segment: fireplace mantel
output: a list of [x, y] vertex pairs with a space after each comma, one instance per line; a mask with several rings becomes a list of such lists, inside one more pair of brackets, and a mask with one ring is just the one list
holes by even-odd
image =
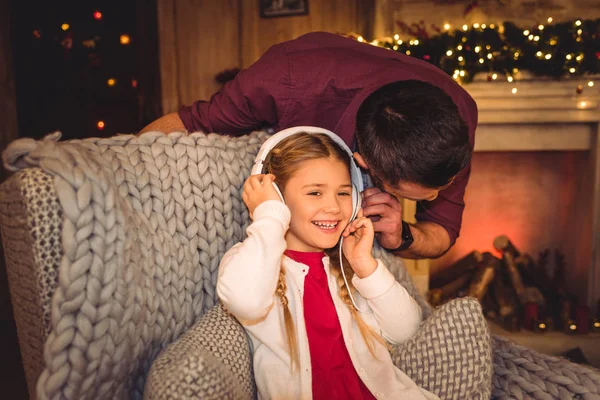
[[[590, 150], [594, 147], [600, 121], [600, 78], [593, 87], [588, 86], [589, 79], [563, 81], [531, 81], [514, 83], [502, 82], [480, 82], [468, 84], [464, 86], [477, 102], [479, 111], [479, 123], [476, 136], [475, 151], [555, 151]], [[578, 85], [584, 90], [579, 94], [575, 93]], [[516, 88], [516, 93], [511, 92]]]
[[[588, 302], [595, 312], [597, 302], [600, 297], [600, 76], [595, 79], [584, 79], [561, 81], [550, 81], [544, 80], [520, 82], [476, 82], [464, 86], [477, 102], [479, 111], [479, 121], [475, 143], [475, 152], [512, 151], [589, 151], [591, 159], [588, 176], [592, 183], [592, 250], [588, 279]], [[596, 83], [589, 87], [589, 81]], [[577, 94], [578, 85], [582, 90]]]

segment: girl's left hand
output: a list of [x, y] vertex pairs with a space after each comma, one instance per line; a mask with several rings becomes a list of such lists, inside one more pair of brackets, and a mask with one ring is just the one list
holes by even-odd
[[370, 219], [363, 216], [362, 208], [360, 209], [355, 220], [348, 225], [342, 234], [344, 238], [342, 250], [345, 256], [355, 273], [360, 278], [364, 278], [370, 275], [377, 267], [377, 262], [372, 255], [372, 250], [374, 238], [374, 232], [373, 225]]

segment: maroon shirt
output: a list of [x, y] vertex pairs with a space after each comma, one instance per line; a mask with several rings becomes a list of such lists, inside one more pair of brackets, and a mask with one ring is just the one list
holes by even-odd
[[[466, 91], [445, 73], [427, 62], [389, 50], [330, 33], [317, 32], [304, 35], [297, 39], [272, 46], [257, 62], [239, 73], [233, 81], [229, 82], [207, 102], [201, 101], [194, 102], [191, 107], [182, 107], [178, 113], [188, 131], [217, 132], [227, 134], [241, 134], [265, 126], [272, 126], [276, 131], [290, 127], [302, 125], [318, 126], [335, 132], [352, 148], [354, 139], [356, 116], [359, 107], [369, 94], [387, 83], [404, 80], [421, 80], [441, 88], [452, 98], [469, 129], [470, 142], [473, 147], [477, 118], [477, 108], [475, 102]], [[416, 217], [417, 221], [431, 221], [439, 224], [447, 230], [453, 244], [459, 234], [464, 206], [464, 192], [470, 173], [470, 165], [459, 173], [453, 183], [446, 189], [440, 192], [436, 201], [419, 201]]]
[[305, 324], [311, 358], [312, 380], [312, 396], [314, 400], [333, 400], [337, 399], [370, 400], [375, 398], [362, 381], [355, 369], [345, 344], [341, 327], [335, 306], [329, 290], [328, 281], [322, 259], [326, 255], [322, 252], [305, 252], [286, 250], [285, 254], [292, 259], [309, 267], [308, 273], [305, 277], [303, 303]]

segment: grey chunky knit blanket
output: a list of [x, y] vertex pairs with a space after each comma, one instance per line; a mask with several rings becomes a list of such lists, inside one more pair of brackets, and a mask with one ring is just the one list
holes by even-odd
[[[63, 215], [61, 258], [56, 286], [49, 305], [50, 321], [44, 345], [44, 369], [37, 382], [38, 399], [97, 399], [142, 398], [147, 372], [160, 352], [187, 331], [217, 303], [215, 292], [218, 264], [225, 251], [244, 238], [249, 216], [240, 196], [240, 189], [251, 168], [254, 156], [267, 135], [262, 131], [235, 138], [217, 135], [149, 132], [138, 137], [131, 135], [58, 142], [60, 134], [53, 134], [40, 141], [19, 138], [3, 154], [4, 166], [14, 171], [37, 166], [52, 176]], [[570, 363], [564, 359], [542, 355], [499, 338], [492, 338], [494, 370], [491, 391], [493, 398], [539, 399], [566, 398], [600, 399], [600, 374], [595, 370]], [[461, 354], [461, 346], [475, 338], [490, 337], [486, 327], [468, 331], [464, 327], [473, 327], [473, 319], [451, 310], [443, 317], [462, 322], [453, 327], [454, 340], [440, 329], [446, 325], [435, 318], [435, 312], [416, 291], [400, 261], [378, 248], [374, 251], [384, 259], [398, 279], [419, 302], [430, 325], [427, 336], [392, 354], [396, 362], [420, 384], [430, 377], [414, 378], [425, 368], [435, 369], [435, 356], [443, 353], [465, 368], [473, 354]], [[485, 378], [487, 368], [483, 362], [473, 370], [456, 377], [456, 381], [434, 383], [441, 386], [470, 381], [475, 373]], [[432, 337], [436, 335], [430, 366], [423, 366], [420, 355]], [[468, 313], [480, 313], [480, 309], [470, 304]], [[480, 360], [486, 359], [483, 348]]]

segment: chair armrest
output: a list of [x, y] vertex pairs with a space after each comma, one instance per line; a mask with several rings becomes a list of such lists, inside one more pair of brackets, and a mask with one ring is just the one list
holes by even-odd
[[480, 304], [473, 298], [460, 298], [451, 301], [434, 310], [431, 316], [423, 322], [418, 332], [408, 341], [393, 349], [391, 353], [394, 364], [404, 372], [421, 387], [437, 395], [442, 399], [464, 399], [481, 400], [490, 398], [492, 375], [492, 348], [489, 327], [483, 315]]
[[252, 370], [252, 356], [248, 339], [245, 332], [237, 320], [226, 311], [220, 303], [204, 315], [198, 322], [179, 339], [164, 349], [152, 364], [145, 386], [144, 398], [149, 400], [178, 399], [253, 399], [257, 396]]

